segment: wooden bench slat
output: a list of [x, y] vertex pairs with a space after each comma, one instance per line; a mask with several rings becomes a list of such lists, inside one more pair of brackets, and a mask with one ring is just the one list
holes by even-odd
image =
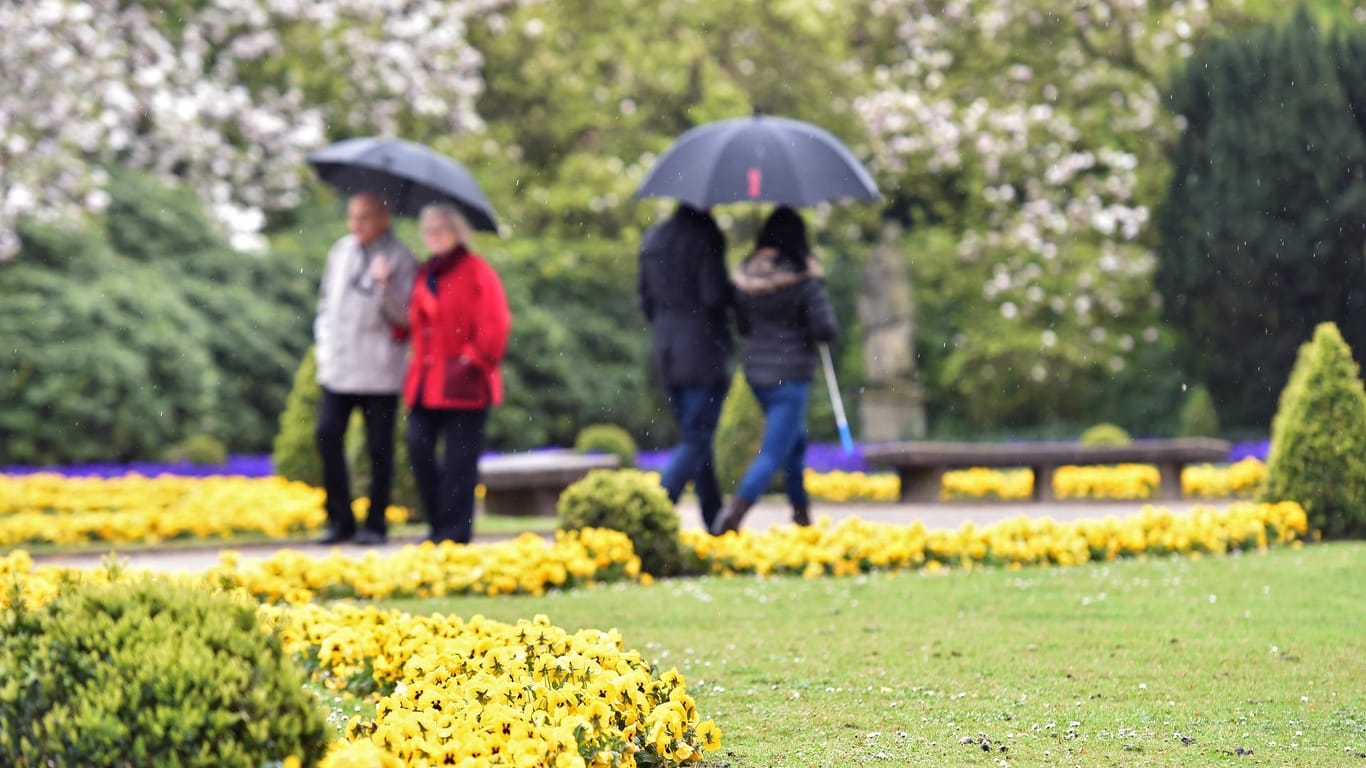
[[937, 501], [944, 472], [949, 469], [973, 467], [1026, 467], [1034, 470], [1034, 501], [1053, 501], [1052, 482], [1053, 472], [1058, 466], [1128, 463], [1158, 464], [1160, 480], [1159, 494], [1161, 498], [1181, 498], [1181, 470], [1186, 463], [1222, 461], [1227, 459], [1230, 447], [1226, 441], [1207, 438], [1181, 438], [1177, 439], [1139, 441], [1123, 446], [1084, 446], [1073, 442], [967, 443], [916, 441], [870, 445], [863, 449], [864, 459], [872, 464], [894, 468], [900, 473], [902, 500], [908, 502]]
[[546, 451], [533, 453], [509, 454], [481, 458], [479, 462], [479, 480], [485, 486], [484, 508], [486, 513], [496, 515], [530, 515], [553, 516], [560, 492], [595, 469], [617, 469], [620, 464], [619, 458], [611, 455], [582, 454], [566, 451]]

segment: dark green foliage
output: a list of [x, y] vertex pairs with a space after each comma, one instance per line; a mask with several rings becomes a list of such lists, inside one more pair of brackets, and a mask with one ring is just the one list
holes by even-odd
[[[34, 259], [22, 258], [0, 268], [0, 339], [0, 401], [6, 404], [0, 411], [0, 464], [147, 458], [159, 458], [167, 445], [193, 433], [215, 433], [221, 379], [206, 348], [212, 329], [161, 271], [148, 265], [122, 262], [92, 237], [30, 227], [23, 232], [25, 246], [45, 255]], [[57, 258], [64, 253], [67, 260], [53, 264], [46, 257]]]
[[[658, 445], [662, 414], [647, 389], [648, 338], [645, 321], [635, 297], [635, 253], [632, 246], [586, 242], [523, 241], [488, 242], [484, 254], [497, 270], [505, 287], [512, 316], [512, 329], [504, 368], [506, 399], [489, 417], [488, 445], [499, 450], [526, 449], [544, 445], [572, 445], [580, 425], [603, 422], [618, 424], [650, 445]], [[475, 250], [486, 245], [481, 239]]]
[[641, 560], [643, 570], [657, 576], [673, 575], [681, 572], [683, 560], [679, 539], [679, 518], [665, 491], [651, 475], [635, 470], [596, 470], [567, 488], [560, 496], [557, 507], [560, 530], [575, 530], [588, 527], [615, 529], [630, 536], [636, 554]]
[[1366, 391], [1362, 384], [1357, 363], [1335, 325], [1326, 322], [1315, 329], [1314, 337], [1300, 348], [1293, 371], [1280, 397], [1280, 404], [1272, 426], [1272, 440], [1262, 501], [1298, 501], [1305, 507], [1310, 527], [1331, 538], [1366, 536]]
[[259, 768], [293, 755], [313, 766], [324, 753], [329, 732], [318, 697], [304, 688], [303, 674], [284, 653], [278, 636], [263, 631], [254, 605], [229, 595], [154, 580], [110, 586], [70, 587], [42, 609], [25, 609], [21, 600], [0, 615], [0, 681], [0, 750], [8, 765], [135, 766], [166, 765]]
[[7, 342], [0, 351], [0, 399], [17, 406], [0, 410], [0, 463], [47, 463], [161, 458], [168, 445], [197, 433], [211, 435], [236, 452], [262, 451], [268, 446], [289, 385], [289, 374], [308, 340], [316, 281], [314, 271], [282, 258], [232, 252], [211, 231], [190, 195], [153, 184], [142, 177], [118, 175], [110, 186], [113, 203], [104, 229], [78, 234], [37, 227], [25, 228], [22, 258], [0, 267], [0, 334]]
[[202, 466], [212, 466], [224, 464], [228, 457], [228, 452], [221, 441], [209, 435], [200, 434], [192, 436], [170, 447], [165, 454], [165, 460], [171, 462], [185, 462]]
[[574, 448], [580, 453], [597, 452], [617, 456], [623, 468], [630, 468], [634, 466], [637, 452], [636, 444], [630, 433], [618, 426], [611, 424], [593, 424], [581, 430], [575, 441]]
[[1183, 403], [1179, 419], [1178, 437], [1216, 437], [1220, 435], [1219, 421], [1212, 397], [1207, 387], [1202, 384], [1192, 388]]
[[1189, 123], [1174, 152], [1169, 194], [1157, 220], [1164, 243], [1157, 281], [1168, 320], [1185, 335], [1180, 361], [1197, 379], [1207, 382], [1229, 427], [1262, 426], [1271, 417], [1277, 389], [1290, 369], [1296, 347], [1320, 321], [1337, 321], [1353, 348], [1366, 348], [1366, 325], [1359, 321], [1366, 302], [1366, 132], [1366, 29], [1346, 24], [1333, 37], [1323, 32], [1308, 13], [1302, 11], [1284, 27], [1263, 29], [1210, 43], [1191, 60], [1172, 85], [1169, 105]]
[[224, 246], [191, 196], [133, 174], [120, 174], [111, 183], [112, 203], [106, 226], [109, 242], [119, 254], [160, 267], [166, 275], [176, 277], [180, 290], [210, 325], [206, 346], [221, 377], [219, 412], [232, 417], [221, 419], [217, 435], [234, 451], [265, 451], [269, 446], [276, 420], [288, 392], [290, 373], [310, 338], [320, 268], [326, 248], [306, 257], [285, 253], [262, 255], [237, 253]]
[[1121, 446], [1130, 444], [1132, 439], [1128, 432], [1115, 424], [1102, 423], [1093, 426], [1084, 431], [1080, 437], [1079, 442], [1085, 446]]

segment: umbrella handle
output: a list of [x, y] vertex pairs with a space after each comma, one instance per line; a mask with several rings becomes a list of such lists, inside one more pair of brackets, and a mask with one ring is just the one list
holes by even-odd
[[821, 342], [819, 348], [826, 382], [843, 448], [846, 455], [852, 455], [855, 450], [854, 442], [848, 424], [840, 392], [838, 388], [835, 371], [828, 345]]

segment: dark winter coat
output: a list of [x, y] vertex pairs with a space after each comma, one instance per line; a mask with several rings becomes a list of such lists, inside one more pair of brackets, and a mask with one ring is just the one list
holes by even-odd
[[655, 366], [666, 386], [724, 386], [729, 378], [728, 364], [732, 345], [727, 319], [734, 292], [727, 275], [724, 237], [710, 215], [682, 206], [676, 214], [647, 232], [640, 248], [638, 285], [641, 307], [652, 328]]
[[435, 409], [484, 409], [501, 403], [503, 395], [501, 364], [505, 355], [511, 319], [502, 284], [493, 268], [481, 257], [462, 248], [454, 253], [435, 256], [419, 268], [413, 288], [409, 312], [412, 352], [404, 387], [405, 402], [411, 407], [419, 405]]
[[740, 333], [746, 339], [742, 357], [746, 379], [753, 386], [771, 386], [792, 381], [810, 381], [817, 363], [817, 344], [833, 341], [838, 336], [838, 324], [818, 263], [809, 260], [806, 270], [798, 271], [778, 259], [775, 249], [762, 249], [750, 256], [736, 268], [733, 278], [736, 289], [736, 315]]

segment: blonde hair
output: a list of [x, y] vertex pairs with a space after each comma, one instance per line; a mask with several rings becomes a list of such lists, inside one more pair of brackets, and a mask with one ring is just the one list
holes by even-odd
[[437, 202], [424, 205], [419, 214], [419, 223], [435, 218], [440, 220], [452, 230], [461, 244], [469, 245], [472, 228], [462, 211], [452, 203], [444, 202]]

